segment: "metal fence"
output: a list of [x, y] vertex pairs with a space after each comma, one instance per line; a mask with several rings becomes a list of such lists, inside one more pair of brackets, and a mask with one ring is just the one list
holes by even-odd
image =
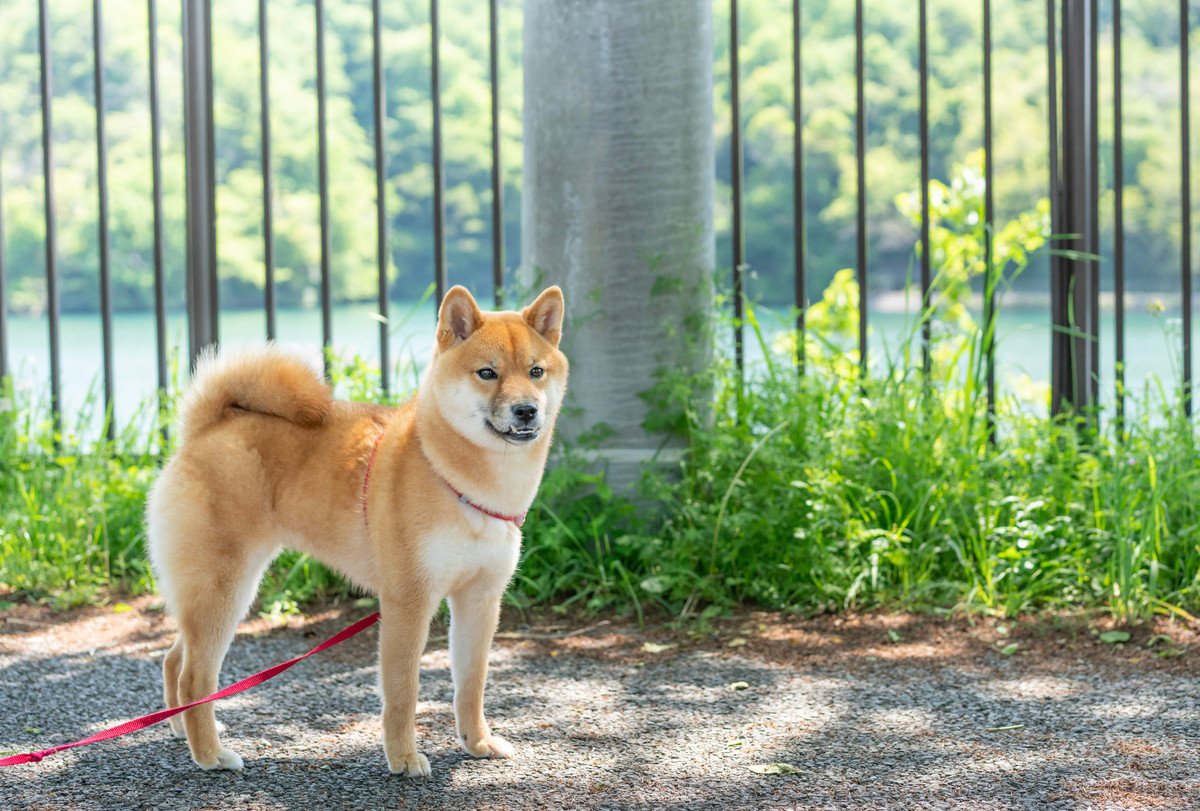
[[[1053, 232], [1061, 237], [1051, 260], [1052, 412], [1099, 405], [1099, 0], [1046, 0], [1045, 77], [1048, 91], [1049, 177]], [[182, 0], [187, 236], [188, 347], [192, 356], [219, 339], [215, 209], [212, 0]], [[56, 414], [62, 393], [49, 0], [38, 0], [50, 394]], [[731, 136], [732, 252], [729, 284], [735, 321], [734, 353], [739, 368], [746, 362], [741, 324], [745, 281], [742, 89], [738, 0], [728, 0]], [[104, 404], [113, 403], [114, 368], [107, 175], [106, 174], [103, 0], [92, 0]], [[859, 351], [864, 369], [869, 360], [871, 258], [868, 251], [863, 0], [854, 0], [855, 273], [860, 290]], [[384, 184], [387, 174], [384, 121], [388, 120], [381, 44], [381, 0], [371, 0], [380, 360], [385, 391], [391, 384], [387, 297], [388, 217]], [[1112, 0], [1115, 358], [1117, 415], [1124, 415], [1125, 254], [1124, 255], [1121, 0]], [[983, 302], [988, 407], [996, 403], [991, 0], [980, 0], [987, 277]], [[1179, 0], [1183, 408], [1190, 415], [1192, 327], [1188, 0]], [[803, 334], [808, 303], [804, 220], [803, 0], [791, 0], [795, 327]], [[168, 385], [165, 297], [163, 292], [163, 186], [161, 176], [156, 0], [147, 0], [157, 374], [160, 388]], [[325, 86], [325, 0], [315, 0], [321, 331], [324, 345], [332, 344], [328, 142]], [[258, 0], [265, 337], [276, 337], [267, 0]], [[446, 287], [439, 0], [428, 0], [430, 88], [432, 102], [433, 283], [439, 300]], [[921, 301], [929, 303], [934, 271], [930, 257], [928, 0], [917, 0], [921, 221], [918, 254]], [[505, 269], [499, 132], [498, 0], [489, 0], [492, 275], [498, 305]], [[7, 307], [0, 306], [0, 375], [8, 374]], [[0, 300], [4, 300], [3, 218], [0, 217]], [[930, 334], [928, 319], [921, 325], [927, 365]], [[801, 371], [805, 361], [803, 340], [798, 342]]]

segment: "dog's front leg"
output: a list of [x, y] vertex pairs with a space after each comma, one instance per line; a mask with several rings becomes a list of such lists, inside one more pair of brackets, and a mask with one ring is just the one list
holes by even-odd
[[383, 701], [383, 725], [385, 753], [391, 773], [412, 776], [427, 776], [432, 774], [428, 760], [416, 747], [415, 718], [419, 681], [420, 658], [426, 644], [433, 608], [428, 602], [410, 599], [402, 600], [383, 598], [381, 602], [380, 660]]
[[459, 742], [472, 755], [478, 757], [507, 758], [514, 753], [513, 747], [501, 736], [492, 734], [484, 715], [483, 700], [487, 674], [488, 655], [499, 617], [502, 590], [498, 592], [467, 586], [450, 595], [451, 624], [449, 638], [452, 677], [455, 689], [454, 706]]

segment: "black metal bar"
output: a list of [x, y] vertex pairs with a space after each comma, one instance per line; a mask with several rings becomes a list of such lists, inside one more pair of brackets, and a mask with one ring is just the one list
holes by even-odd
[[868, 367], [868, 294], [867, 237], [865, 159], [865, 94], [863, 0], [855, 0], [855, 95], [856, 103], [855, 126], [856, 188], [856, 267], [859, 292], [859, 323], [858, 338], [861, 370], [865, 374]]
[[497, 309], [503, 304], [504, 256], [504, 238], [503, 195], [501, 154], [500, 97], [498, 7], [498, 0], [489, 0], [489, 52], [491, 129], [492, 257], [494, 302]]
[[325, 377], [329, 377], [331, 372], [329, 350], [332, 345], [331, 280], [331, 257], [332, 253], [328, 197], [328, 143], [325, 74], [325, 20], [323, 0], [314, 0], [316, 23], [316, 84], [318, 115], [318, 180], [320, 235], [320, 287], [323, 358]]
[[258, 7], [259, 25], [260, 115], [260, 164], [262, 180], [262, 216], [264, 261], [264, 304], [266, 319], [266, 332], [268, 340], [274, 340], [277, 335], [275, 270], [273, 236], [273, 206], [269, 66], [269, 32], [267, 0], [259, 0]]
[[932, 370], [931, 340], [931, 314], [932, 296], [930, 197], [929, 192], [930, 172], [929, 116], [928, 80], [929, 76], [927, 0], [919, 0], [918, 8], [919, 64], [919, 121], [921, 232], [920, 270], [922, 354], [922, 368], [927, 375]]
[[1124, 425], [1125, 411], [1125, 244], [1123, 195], [1124, 183], [1122, 71], [1121, 38], [1122, 34], [1121, 13], [1121, 0], [1113, 0], [1113, 111], [1114, 121], [1113, 144], [1114, 204], [1114, 233], [1113, 260], [1115, 336], [1114, 371], [1117, 423], [1119, 436]]
[[213, 146], [211, 46], [211, 0], [183, 0], [184, 95], [185, 117], [185, 165], [187, 213], [187, 294], [189, 329], [189, 354], [193, 368], [202, 351], [218, 342], [218, 308], [215, 229], [215, 188]]
[[156, 334], [156, 356], [158, 389], [164, 394], [168, 386], [164, 257], [164, 242], [162, 200], [160, 117], [158, 90], [157, 44], [157, 0], [147, 0], [148, 24], [149, 102], [150, 117], [153, 229], [154, 303]]
[[438, 0], [430, 0], [431, 67], [430, 72], [432, 117], [433, 221], [435, 291], [436, 295], [435, 308], [439, 308], [448, 286], [445, 252], [444, 219], [444, 175], [441, 118], [440, 47], [440, 34], [438, 16]]
[[3, 179], [2, 161], [0, 161], [0, 397], [4, 393], [3, 380], [9, 375], [8, 352], [8, 328], [6, 282], [5, 249], [3, 203], [3, 193], [2, 189]]
[[[1056, 0], [1046, 0], [1047, 86], [1047, 110], [1049, 137], [1048, 152], [1048, 188], [1052, 239], [1063, 235], [1061, 211], [1062, 205], [1059, 160], [1058, 79], [1057, 59], [1058, 39], [1056, 28]], [[1064, 371], [1070, 368], [1069, 343], [1063, 340], [1058, 332], [1067, 321], [1067, 310], [1060, 258], [1051, 252], [1049, 259], [1051, 306], [1051, 415], [1058, 415], [1064, 405], [1064, 392], [1069, 386], [1069, 378], [1063, 379]]]
[[1057, 233], [1065, 235], [1066, 248], [1088, 256], [1052, 256], [1052, 414], [1068, 409], [1094, 420], [1098, 394], [1098, 267], [1094, 257], [1098, 253], [1097, 134], [1097, 62], [1094, 31], [1096, 16], [1088, 0], [1063, 0], [1062, 44], [1063, 52], [1062, 87], [1062, 155]]
[[737, 0], [730, 0], [730, 30], [729, 51], [731, 126], [731, 167], [732, 223], [731, 245], [732, 253], [732, 300], [734, 323], [734, 341], [735, 365], [740, 376], [744, 367], [744, 331], [742, 322], [744, 317], [744, 268], [745, 264], [742, 201], [743, 171], [743, 156], [741, 139], [739, 33]]
[[107, 185], [107, 145], [105, 119], [103, 28], [102, 0], [93, 0], [93, 66], [97, 164], [99, 292], [101, 323], [101, 339], [103, 382], [103, 400], [106, 413], [106, 433], [109, 439], [115, 438], [114, 372], [113, 365], [110, 254], [108, 223], [109, 215]]
[[1181, 253], [1181, 310], [1183, 335], [1182, 386], [1184, 412], [1189, 418], [1192, 414], [1192, 234], [1190, 166], [1190, 91], [1189, 72], [1190, 68], [1189, 47], [1190, 22], [1188, 0], [1180, 0], [1180, 87], [1181, 109], [1181, 224], [1182, 228]]
[[56, 431], [61, 431], [61, 358], [60, 335], [60, 304], [58, 288], [55, 195], [54, 191], [52, 91], [48, 0], [39, 0], [40, 99], [41, 103], [45, 233], [45, 260], [47, 305], [49, 332], [50, 399], [53, 424]]
[[793, 91], [793, 125], [794, 129], [793, 148], [793, 194], [794, 222], [793, 226], [794, 274], [794, 304], [796, 308], [796, 359], [798, 371], [803, 375], [806, 358], [805, 314], [807, 305], [805, 262], [806, 254], [804, 194], [803, 129], [802, 10], [801, 0], [793, 0], [792, 9]]
[[1089, 275], [1088, 297], [1088, 333], [1091, 338], [1091, 347], [1088, 355], [1087, 378], [1090, 402], [1094, 407], [1090, 417], [1094, 424], [1098, 424], [1100, 397], [1100, 230], [1099, 93], [1099, 2], [1089, 2], [1088, 6], [1090, 14], [1088, 45], [1088, 103], [1090, 108], [1088, 173], [1089, 177], [1089, 194], [1087, 201], [1090, 252], [1095, 257], [1086, 264], [1085, 272]]
[[987, 412], [992, 422], [989, 428], [989, 436], [993, 436], [996, 405], [995, 347], [997, 285], [999, 281], [994, 254], [994, 233], [995, 217], [994, 198], [992, 72], [992, 54], [991, 5], [990, 0], [982, 0], [983, 30], [983, 83], [984, 169], [985, 182], [984, 199], [984, 259], [985, 265], [984, 326], [984, 358], [986, 379]]
[[387, 169], [385, 143], [387, 114], [382, 55], [381, 28], [381, 0], [372, 0], [372, 13], [373, 63], [372, 65], [375, 127], [374, 139], [376, 188], [377, 262], [377, 279], [378, 307], [380, 319], [379, 334], [381, 389], [386, 395], [390, 388], [390, 341], [388, 271], [389, 258], [387, 213], [386, 208], [386, 183]]

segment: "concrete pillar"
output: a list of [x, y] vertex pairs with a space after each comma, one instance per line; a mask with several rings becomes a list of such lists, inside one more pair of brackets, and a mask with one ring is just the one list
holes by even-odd
[[602, 423], [612, 430], [599, 449], [615, 487], [624, 489], [666, 441], [665, 457], [677, 454], [678, 441], [642, 430], [649, 406], [639, 395], [654, 386], [658, 369], [700, 369], [712, 353], [708, 327], [712, 308], [711, 279], [714, 272], [713, 199], [712, 23], [710, 0], [527, 0], [525, 5], [524, 160], [521, 285], [531, 289], [553, 283], [563, 286], [568, 304], [563, 345], [572, 365], [570, 391], [559, 430], [571, 438]]

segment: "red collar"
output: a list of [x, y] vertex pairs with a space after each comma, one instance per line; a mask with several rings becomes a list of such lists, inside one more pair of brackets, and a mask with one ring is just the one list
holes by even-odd
[[518, 515], [506, 515], [493, 512], [471, 501], [467, 496], [460, 492], [451, 484], [443, 478], [443, 481], [446, 485], [457, 498], [460, 503], [471, 507], [487, 516], [515, 524], [518, 528], [522, 527], [528, 514], [527, 511]]
[[[487, 516], [515, 524], [518, 528], [522, 527], [527, 516], [527, 511], [518, 515], [506, 515], [490, 511], [472, 501], [443, 478], [442, 480], [456, 497], [460, 503], [471, 507]], [[368, 485], [376, 456], [385, 431], [381, 431], [372, 448], [365, 471], [360, 499], [364, 525], [368, 525], [368, 516], [367, 503]]]

